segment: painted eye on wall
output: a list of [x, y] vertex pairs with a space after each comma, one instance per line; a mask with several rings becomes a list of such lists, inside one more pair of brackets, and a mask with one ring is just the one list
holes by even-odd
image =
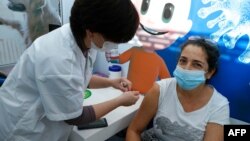
[[171, 20], [174, 10], [174, 5], [170, 3], [166, 3], [168, 4], [165, 4], [162, 15], [162, 18], [163, 22], [167, 23]]
[[149, 7], [150, 1], [151, 0], [144, 0], [142, 1], [141, 10], [141, 14], [145, 15], [147, 12]]

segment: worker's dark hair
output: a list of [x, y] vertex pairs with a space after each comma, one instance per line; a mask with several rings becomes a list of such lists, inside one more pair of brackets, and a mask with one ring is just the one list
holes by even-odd
[[138, 27], [139, 23], [139, 16], [136, 9], [131, 1], [132, 0], [75, 0], [75, 1], [71, 10], [70, 23], [71, 28], [75, 39], [78, 45], [84, 53], [87, 49], [83, 41], [86, 36], [86, 28], [92, 32], [97, 32], [103, 35], [106, 40], [111, 41], [117, 43], [123, 43], [128, 41], [132, 39]]

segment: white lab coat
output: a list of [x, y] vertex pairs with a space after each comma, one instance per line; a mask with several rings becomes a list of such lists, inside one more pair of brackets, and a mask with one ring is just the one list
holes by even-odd
[[82, 108], [83, 98], [82, 94], [88, 84], [92, 74], [93, 66], [96, 56], [96, 51], [91, 49], [88, 54], [87, 60], [83, 55], [81, 51], [78, 47], [73, 37], [69, 24], [67, 24], [62, 27], [51, 32], [37, 39], [23, 54], [18, 62], [9, 75], [6, 81], [0, 90], [0, 141], [66, 141], [71, 132], [73, 127], [65, 123], [64, 120], [71, 119], [79, 116], [82, 112]]

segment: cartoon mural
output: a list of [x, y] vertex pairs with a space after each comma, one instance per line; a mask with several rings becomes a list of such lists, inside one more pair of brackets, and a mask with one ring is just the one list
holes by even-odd
[[[152, 87], [154, 82], [158, 79], [166, 78], [170, 76], [168, 69], [166, 65], [162, 59], [155, 51], [164, 49], [173, 43], [175, 40], [184, 35], [190, 30], [192, 23], [188, 18], [190, 8], [191, 0], [185, 1], [185, 5], [189, 5], [189, 7], [183, 6], [183, 2], [180, 0], [178, 0], [173, 3], [167, 3], [164, 1], [133, 1], [136, 6], [137, 10], [140, 11], [140, 15], [141, 19], [140, 23], [141, 27], [137, 33], [140, 41], [144, 45], [134, 46], [119, 56], [119, 63], [123, 64], [130, 61], [128, 73], [128, 78], [133, 84], [132, 89], [137, 90], [142, 94], [146, 94], [147, 91]], [[110, 60], [108, 56], [111, 54], [106, 52], [106, 57]], [[139, 63], [143, 60], [150, 63]], [[155, 39], [151, 34], [158, 35]], [[150, 9], [154, 9], [158, 7], [157, 11]], [[181, 23], [185, 23], [185, 26], [182, 26]], [[180, 13], [185, 10], [185, 14]], [[169, 34], [164, 34], [166, 30]], [[145, 33], [146, 30], [150, 34]], [[112, 58], [110, 62], [113, 62]]]
[[[211, 4], [206, 7], [203, 7], [199, 9], [198, 13], [197, 13], [200, 18], [205, 19], [209, 16], [217, 12], [222, 11], [219, 15], [214, 18], [208, 20], [207, 23], [207, 27], [209, 28], [213, 28], [218, 25], [218, 29], [215, 32], [211, 33], [210, 38], [218, 42], [221, 37], [226, 48], [231, 49], [235, 48], [237, 45], [236, 46], [237, 41], [241, 39], [244, 36], [250, 37], [250, 19], [249, 15], [250, 9], [250, 1], [248, 0], [242, 0], [238, 1], [232, 0], [202, 0], [203, 5], [204, 4]], [[250, 43], [248, 42], [245, 48], [245, 50], [238, 58], [239, 61], [246, 64], [250, 63]]]
[[[238, 1], [230, 0], [152, 0], [132, 0], [136, 6], [141, 18], [141, 28], [138, 30], [137, 35], [140, 41], [144, 44], [150, 45], [160, 49], [156, 52], [165, 60], [171, 74], [175, 68], [179, 52], [180, 51], [179, 46], [187, 39], [191, 36], [201, 36], [209, 38], [217, 42], [221, 53], [220, 66], [218, 72], [211, 82], [221, 93], [227, 97], [230, 103], [230, 116], [237, 119], [247, 122], [250, 122], [250, 108], [249, 110], [250, 102], [250, 39], [250, 18], [249, 14], [250, 4], [250, 0], [240, 0]], [[166, 33], [159, 35], [157, 33]], [[147, 32], [143, 31], [142, 29], [147, 30]]]
[[188, 19], [189, 13], [190, 12], [191, 0], [184, 0], [186, 1], [180, 0], [132, 0], [140, 14], [140, 21], [141, 27], [146, 28], [150, 33], [154, 32], [153, 34], [168, 32], [167, 34], [163, 34], [155, 36], [151, 36], [140, 28], [137, 33], [139, 39], [143, 44], [144, 45], [149, 46], [153, 46], [157, 50], [164, 49], [170, 45], [174, 42], [180, 37], [182, 37], [190, 31], [192, 25], [192, 21]]
[[[132, 90], [134, 90], [138, 91], [142, 94], [146, 94], [153, 85], [156, 80], [158, 80], [171, 77], [165, 62], [164, 61], [156, 52], [155, 50], [156, 49], [151, 46], [149, 47], [144, 45], [141, 47], [134, 46], [129, 49], [123, 53], [119, 55], [119, 63], [123, 64], [129, 61], [130, 61], [129, 66], [127, 77], [132, 83]], [[140, 63], [144, 61], [148, 63]], [[111, 61], [112, 63], [112, 58]]]

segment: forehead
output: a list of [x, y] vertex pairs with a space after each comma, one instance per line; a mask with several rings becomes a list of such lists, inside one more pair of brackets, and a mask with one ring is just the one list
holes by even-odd
[[188, 58], [190, 60], [197, 60], [202, 62], [207, 63], [207, 55], [204, 50], [200, 47], [195, 45], [190, 44], [185, 47], [184, 48], [182, 51], [181, 56], [182, 57]]

